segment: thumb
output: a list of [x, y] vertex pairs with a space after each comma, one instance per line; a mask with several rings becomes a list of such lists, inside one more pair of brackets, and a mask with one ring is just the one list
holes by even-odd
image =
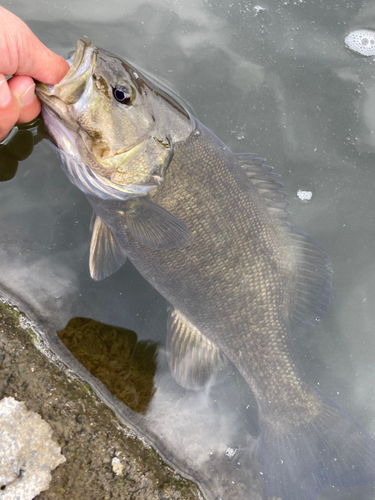
[[1, 55], [0, 66], [0, 73], [8, 75], [27, 75], [48, 84], [57, 84], [65, 75], [69, 69], [68, 63], [60, 56], [56, 54], [46, 47], [32, 32], [25, 23], [16, 16], [2, 7], [0, 7], [0, 51]]

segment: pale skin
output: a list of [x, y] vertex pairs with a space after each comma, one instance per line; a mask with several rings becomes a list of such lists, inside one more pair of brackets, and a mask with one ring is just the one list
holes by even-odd
[[[63, 58], [50, 50], [37, 38], [23, 21], [7, 10], [0, 6], [0, 141], [5, 138], [16, 123], [25, 123], [32, 120], [38, 116], [42, 107], [35, 93], [35, 83], [33, 79], [52, 85], [57, 84], [69, 70], [69, 65]], [[5, 76], [12, 76], [8, 81]]]

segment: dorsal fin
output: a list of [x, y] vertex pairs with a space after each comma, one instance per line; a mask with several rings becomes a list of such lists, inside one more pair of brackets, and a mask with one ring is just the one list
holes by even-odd
[[247, 174], [252, 183], [264, 197], [268, 210], [280, 224], [287, 235], [293, 262], [293, 275], [289, 311], [289, 316], [291, 327], [313, 328], [326, 313], [330, 301], [332, 285], [332, 268], [330, 259], [321, 246], [307, 234], [297, 229], [291, 224], [286, 222], [289, 213], [286, 209], [289, 203], [285, 200], [286, 194], [279, 189], [283, 186], [278, 180], [280, 176], [273, 172], [273, 167], [264, 164], [265, 160], [253, 154], [236, 154], [236, 159]]
[[286, 210], [289, 203], [286, 199], [287, 194], [280, 190], [283, 186], [278, 180], [280, 176], [273, 172], [273, 167], [264, 164], [265, 160], [256, 156], [255, 154], [246, 153], [244, 154], [237, 154], [235, 155], [238, 162], [245, 172], [253, 184], [264, 197], [268, 210], [277, 220], [284, 221], [288, 218], [289, 212]]
[[290, 247], [294, 265], [292, 285], [289, 312], [289, 316], [291, 327], [301, 327], [310, 329], [318, 324], [327, 311], [330, 302], [332, 287], [332, 278], [333, 272], [330, 259], [319, 243], [314, 240], [310, 236], [288, 224], [286, 229], [290, 243]]

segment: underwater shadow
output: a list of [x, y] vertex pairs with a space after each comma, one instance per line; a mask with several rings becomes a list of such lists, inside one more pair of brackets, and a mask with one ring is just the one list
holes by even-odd
[[147, 341], [139, 341], [136, 333], [127, 329], [102, 323], [89, 318], [82, 318], [78, 317], [70, 320], [64, 329], [56, 332], [60, 339], [78, 361], [94, 376], [102, 382], [113, 395], [137, 413], [145, 414], [155, 392], [154, 379], [157, 368], [157, 361], [156, 356], [158, 348], [158, 343]]

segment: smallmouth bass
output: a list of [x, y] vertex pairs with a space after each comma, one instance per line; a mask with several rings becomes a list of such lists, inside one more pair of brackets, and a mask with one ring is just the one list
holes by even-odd
[[38, 83], [37, 93], [43, 104], [43, 120], [67, 176], [86, 196], [96, 214], [90, 250], [90, 273], [95, 280], [103, 279], [119, 269], [128, 257], [140, 273], [170, 302], [171, 310], [167, 326], [167, 349], [171, 372], [178, 383], [190, 389], [200, 389], [210, 380], [218, 381], [232, 363], [257, 397], [260, 421], [259, 447], [266, 498], [289, 500], [315, 500], [326, 486], [344, 487], [375, 482], [375, 442], [350, 415], [308, 382], [299, 367], [290, 340], [292, 327], [311, 327], [326, 313], [331, 295], [332, 271], [330, 260], [319, 244], [287, 221], [286, 200], [276, 176], [263, 160], [251, 154], [234, 154], [187, 110], [177, 97], [165, 90], [126, 61], [95, 46], [85, 37], [78, 41], [70, 72], [54, 87]]

